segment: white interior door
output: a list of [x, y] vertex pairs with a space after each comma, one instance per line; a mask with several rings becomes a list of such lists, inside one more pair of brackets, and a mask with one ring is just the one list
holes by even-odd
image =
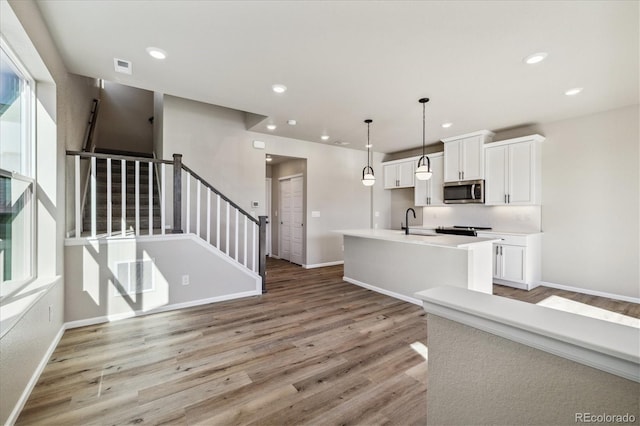
[[302, 265], [303, 263], [304, 229], [303, 202], [303, 177], [296, 177], [291, 179], [291, 203], [292, 207], [291, 218], [291, 247], [290, 262]]
[[291, 234], [292, 212], [292, 201], [291, 180], [287, 179], [288, 180], [281, 180], [279, 185], [280, 189], [280, 210], [279, 243], [279, 258], [286, 260], [290, 260], [291, 256]]

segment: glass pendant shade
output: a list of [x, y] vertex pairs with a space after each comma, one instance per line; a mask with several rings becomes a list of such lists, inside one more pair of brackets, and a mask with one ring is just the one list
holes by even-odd
[[429, 158], [425, 154], [418, 160], [418, 167], [416, 168], [415, 175], [418, 180], [429, 180], [432, 175]]
[[364, 186], [373, 186], [375, 183], [375, 178], [373, 170], [370, 166], [366, 166], [363, 170], [362, 175], [362, 182]]
[[423, 181], [431, 179], [432, 174], [429, 157], [425, 153], [425, 104], [430, 100], [427, 98], [422, 98], [418, 101], [423, 105], [423, 126], [422, 155], [418, 161], [417, 167], [415, 171], [415, 175], [416, 179]]
[[427, 166], [422, 166], [418, 167], [415, 172], [415, 175], [418, 180], [428, 180], [432, 177], [432, 172], [428, 170]]

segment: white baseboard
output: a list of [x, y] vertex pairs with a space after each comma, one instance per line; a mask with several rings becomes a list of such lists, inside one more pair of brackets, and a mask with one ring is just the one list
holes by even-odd
[[395, 292], [384, 289], [368, 284], [362, 282], [345, 276], [343, 276], [343, 281], [354, 284], [362, 287], [385, 295], [417, 305], [422, 306], [422, 300], [408, 296], [403, 295]]
[[322, 263], [316, 264], [304, 265], [302, 266], [306, 269], [310, 269], [324, 267], [340, 265], [344, 264], [343, 260], [339, 261], [335, 261]]
[[633, 303], [640, 304], [640, 298], [633, 297], [598, 291], [586, 289], [578, 287], [569, 286], [557, 284], [549, 282], [540, 281], [539, 285], [552, 288], [569, 291], [585, 294], [607, 298], [629, 302]]
[[262, 294], [261, 290], [254, 290], [243, 292], [186, 302], [163, 306], [147, 311], [136, 311], [118, 314], [97, 317], [69, 322], [65, 323], [65, 329], [71, 329], [129, 318], [147, 315], [174, 310], [181, 309], [213, 303], [260, 295]]
[[22, 410], [42, 373], [47, 365], [49, 360], [61, 339], [66, 328], [64, 323], [57, 334], [52, 341], [49, 347], [35, 370], [8, 418], [7, 419], [5, 425], [13, 425], [16, 421], [19, 415]]

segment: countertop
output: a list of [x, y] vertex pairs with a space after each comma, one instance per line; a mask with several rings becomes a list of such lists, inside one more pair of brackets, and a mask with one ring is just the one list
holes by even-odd
[[411, 234], [406, 236], [404, 231], [385, 229], [355, 229], [351, 230], [339, 230], [333, 231], [344, 235], [365, 238], [384, 240], [393, 242], [397, 242], [453, 248], [469, 248], [477, 244], [499, 242], [500, 238], [484, 238], [444, 234], [428, 233], [423, 232], [419, 235]]

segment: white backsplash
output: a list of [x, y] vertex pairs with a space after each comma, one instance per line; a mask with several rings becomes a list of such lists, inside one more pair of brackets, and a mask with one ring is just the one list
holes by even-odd
[[441, 226], [477, 226], [490, 227], [497, 231], [512, 232], [541, 232], [541, 206], [496, 206], [474, 205], [450, 205], [439, 207], [423, 207], [423, 227], [434, 228]]

